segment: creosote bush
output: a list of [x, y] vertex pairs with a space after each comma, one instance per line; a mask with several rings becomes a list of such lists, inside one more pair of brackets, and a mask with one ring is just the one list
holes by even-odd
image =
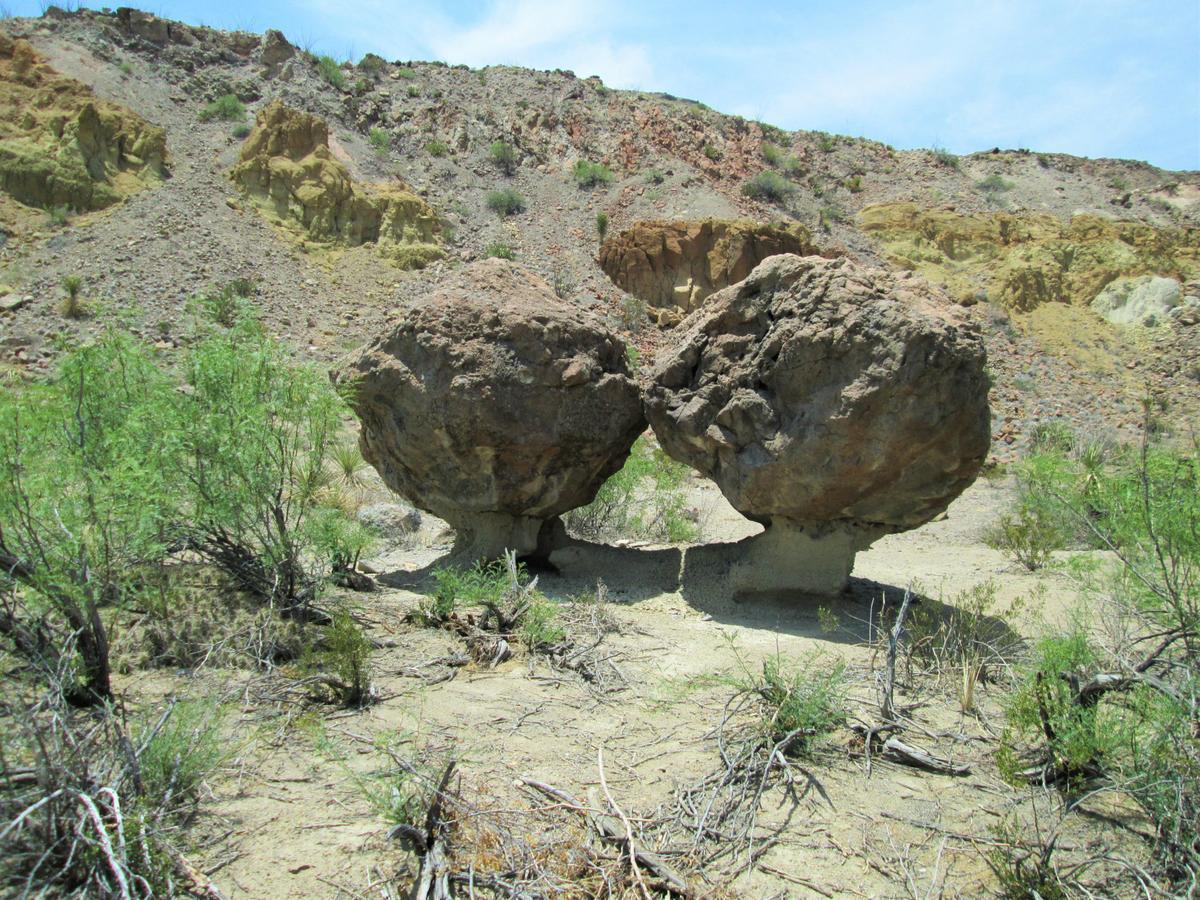
[[245, 108], [241, 101], [233, 94], [228, 94], [220, 97], [208, 104], [199, 114], [199, 120], [205, 122], [217, 120], [236, 122], [243, 122], [246, 116]]
[[797, 185], [775, 172], [768, 170], [759, 173], [742, 185], [742, 193], [751, 198], [776, 202], [784, 201], [797, 191]]
[[487, 208], [503, 218], [519, 213], [525, 209], [525, 200], [516, 190], [506, 188], [501, 190], [491, 192], [487, 195], [486, 202]]
[[513, 146], [503, 141], [497, 140], [490, 145], [489, 152], [489, 157], [493, 164], [506, 174], [510, 175], [515, 171], [516, 161], [516, 152]]
[[426, 152], [432, 157], [439, 158], [447, 156], [449, 152], [449, 145], [443, 141], [435, 139], [426, 143], [425, 148]]
[[614, 179], [614, 175], [608, 167], [603, 164], [581, 159], [574, 164], [572, 174], [577, 185], [580, 189], [585, 189], [600, 185], [610, 184]]
[[699, 538], [699, 526], [689, 515], [684, 487], [689, 474], [688, 467], [670, 458], [643, 438], [638, 438], [622, 468], [604, 483], [591, 503], [568, 513], [565, 518], [568, 529], [583, 537], [628, 537], [685, 543]]

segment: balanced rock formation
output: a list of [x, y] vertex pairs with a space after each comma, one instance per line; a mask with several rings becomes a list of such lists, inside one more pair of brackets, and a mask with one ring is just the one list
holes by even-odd
[[882, 534], [913, 528], [935, 517], [975, 479], [991, 439], [982, 339], [948, 321], [949, 299], [917, 279], [859, 266], [849, 260], [785, 255], [769, 258], [742, 282], [717, 294], [683, 323], [675, 349], [658, 361], [645, 400], [646, 414], [665, 452], [713, 478], [735, 509], [768, 528], [744, 545], [688, 553], [686, 579], [727, 577], [733, 592], [781, 588], [833, 593], [846, 584], [855, 553]]
[[446, 520], [457, 531], [456, 556], [462, 559], [496, 558], [507, 548], [523, 555], [546, 555], [563, 532], [557, 516], [591, 501], [604, 480], [620, 468], [645, 425], [638, 386], [629, 373], [624, 344], [595, 317], [559, 299], [545, 283], [512, 262], [491, 258], [468, 266], [450, 276], [391, 331], [352, 356], [337, 378], [355, 385], [353, 405], [362, 423], [360, 445], [365, 459], [375, 467], [387, 485], [419, 507]]
[[167, 157], [165, 133], [125, 108], [97, 99], [89, 87], [52, 69], [23, 38], [14, 40], [0, 32], [0, 162], [0, 189], [21, 205], [44, 210], [62, 206], [75, 211], [97, 210], [116, 204], [132, 193], [159, 181], [166, 171]]
[[797, 224], [778, 227], [754, 222], [708, 220], [704, 221], [644, 221], [606, 241], [600, 249], [600, 266], [617, 286], [645, 302], [652, 317], [662, 325], [673, 324], [698, 307], [712, 293], [744, 279], [754, 267], [769, 256], [785, 253], [804, 255], [817, 253], [805, 228]]
[[355, 184], [346, 166], [330, 150], [328, 125], [319, 118], [274, 101], [258, 112], [255, 127], [245, 142], [231, 176], [272, 222], [317, 244], [348, 246], [375, 244], [381, 253], [404, 268], [419, 268], [445, 255], [439, 244], [440, 225], [433, 209], [419, 197], [400, 186]]

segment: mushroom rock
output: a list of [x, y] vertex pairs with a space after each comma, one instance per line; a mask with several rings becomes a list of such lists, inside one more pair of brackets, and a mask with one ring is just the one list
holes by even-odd
[[447, 521], [457, 532], [454, 556], [461, 560], [496, 558], [507, 548], [523, 556], [546, 556], [565, 536], [558, 515], [591, 501], [604, 480], [620, 468], [645, 424], [638, 386], [629, 371], [624, 344], [593, 315], [560, 300], [544, 282], [517, 265], [497, 258], [475, 262], [447, 278], [423, 302], [408, 309], [399, 324], [352, 356], [335, 377], [354, 386], [353, 406], [362, 424], [360, 444], [365, 459], [376, 468], [387, 485], [419, 507]]
[[850, 260], [778, 255], [763, 261], [745, 280], [718, 293], [681, 324], [673, 351], [659, 359], [645, 397], [646, 414], [665, 452], [713, 479], [738, 512], [766, 526], [766, 532], [736, 544], [691, 549], [684, 558], [684, 586], [718, 582], [733, 593], [786, 590], [834, 594], [846, 585], [856, 552], [883, 534], [914, 528], [939, 515], [976, 477], [989, 447], [990, 423], [984, 344], [945, 295], [915, 277], [860, 266]]

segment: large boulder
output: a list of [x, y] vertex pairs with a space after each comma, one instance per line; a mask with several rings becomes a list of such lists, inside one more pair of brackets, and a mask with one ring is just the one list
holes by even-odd
[[449, 277], [419, 305], [407, 310], [398, 326], [351, 357], [337, 377], [354, 384], [354, 407], [362, 423], [360, 443], [363, 454], [390, 487], [421, 508], [447, 521], [457, 532], [456, 556], [464, 559], [495, 558], [508, 548], [524, 555], [547, 555], [563, 532], [557, 516], [591, 501], [604, 480], [620, 468], [645, 424], [638, 387], [628, 370], [625, 345], [594, 316], [560, 300], [544, 282], [513, 263], [491, 258], [470, 265]]
[[1091, 308], [1111, 323], [1117, 325], [1155, 325], [1165, 321], [1172, 310], [1181, 304], [1182, 290], [1178, 280], [1156, 276], [1146, 275], [1135, 278], [1119, 278], [1107, 285], [1091, 303]]
[[712, 564], [738, 573], [734, 590], [784, 587], [831, 593], [847, 580], [855, 552], [882, 534], [916, 527], [942, 512], [976, 477], [988, 449], [990, 433], [984, 346], [979, 336], [953, 323], [950, 300], [915, 277], [862, 267], [850, 261], [786, 255], [766, 259], [746, 280], [711, 297], [704, 308], [685, 320], [673, 351], [660, 358], [645, 398], [646, 414], [665, 451], [713, 479], [736, 510], [767, 527], [767, 534]]
[[600, 266], [616, 285], [648, 304], [650, 315], [662, 324], [672, 324], [698, 307], [714, 292], [744, 279], [754, 267], [769, 256], [785, 253], [805, 254], [817, 252], [806, 229], [797, 224], [777, 226], [745, 221], [704, 220], [700, 221], [642, 221], [605, 242], [599, 253]]

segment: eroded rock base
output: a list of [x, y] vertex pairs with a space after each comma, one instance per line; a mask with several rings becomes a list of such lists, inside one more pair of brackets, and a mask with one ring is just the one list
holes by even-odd
[[729, 598], [749, 597], [758, 594], [799, 593], [822, 595], [837, 594], [847, 586], [857, 552], [868, 548], [879, 535], [869, 530], [840, 527], [820, 533], [806, 527], [785, 522], [775, 522], [762, 533], [732, 544], [714, 544], [688, 548], [683, 555], [680, 583], [683, 596], [723, 596]]
[[480, 513], [449, 522], [457, 536], [451, 553], [454, 565], [467, 565], [501, 559], [507, 551], [515, 551], [519, 559], [547, 560], [551, 552], [565, 545], [570, 541], [558, 516], [548, 519], [492, 513]]

